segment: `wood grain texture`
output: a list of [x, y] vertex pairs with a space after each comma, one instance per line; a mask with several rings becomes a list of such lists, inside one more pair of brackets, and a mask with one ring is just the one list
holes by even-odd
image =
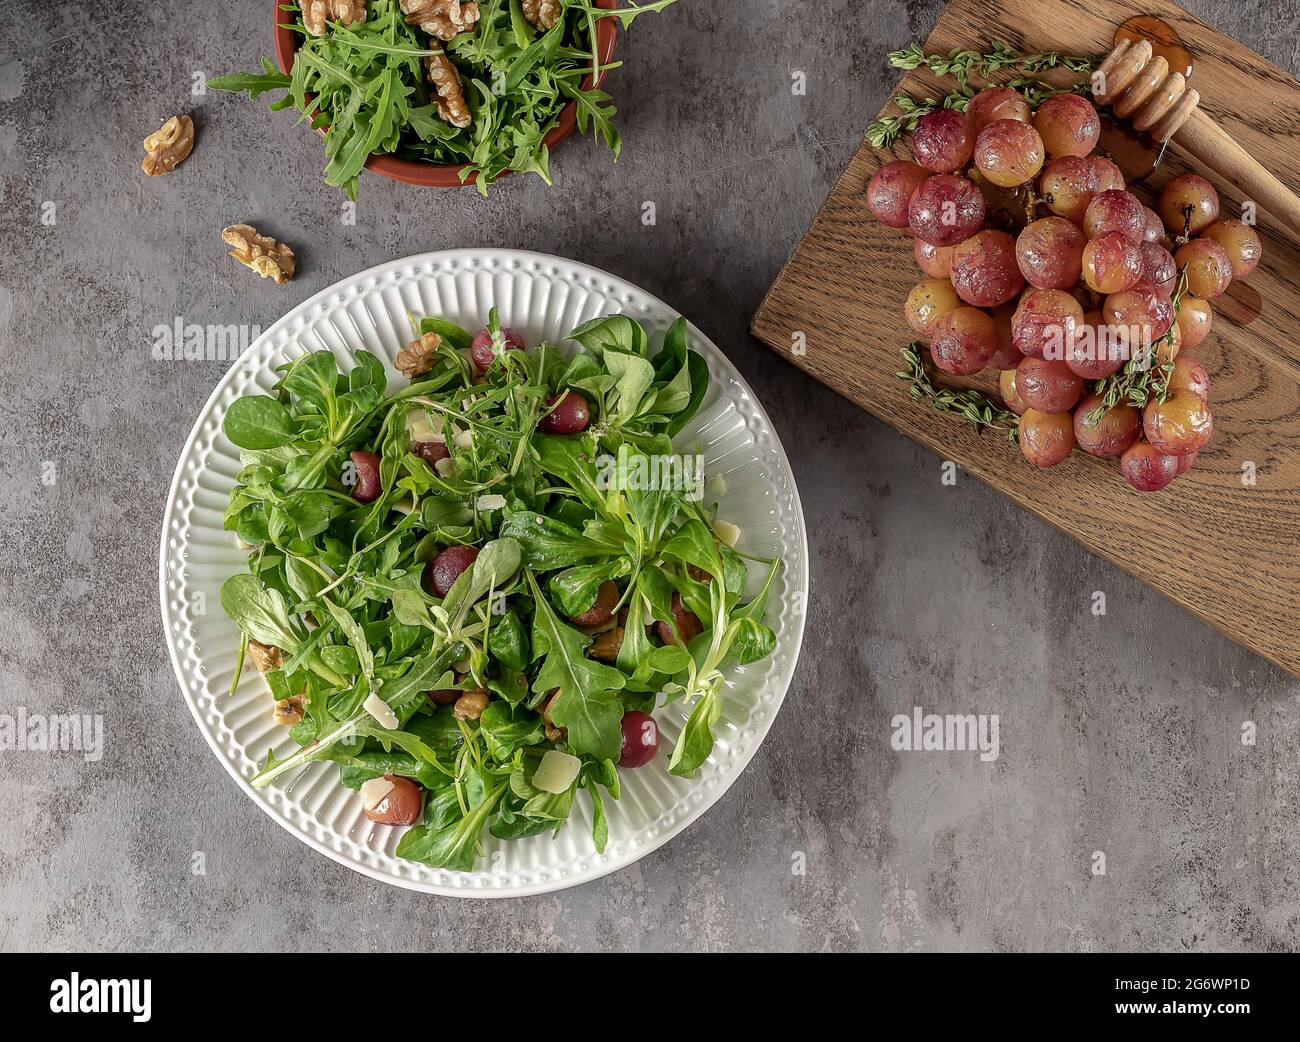
[[[910, 236], [875, 222], [866, 205], [865, 186], [880, 163], [909, 155], [906, 137], [888, 155], [863, 142], [753, 318], [753, 334], [825, 384], [983, 481], [1177, 602], [1232, 638], [1300, 676], [1300, 297], [1296, 285], [1300, 251], [1266, 214], [1259, 217], [1265, 252], [1260, 268], [1216, 302], [1212, 335], [1192, 352], [1211, 372], [1215, 434], [1191, 471], [1159, 494], [1140, 494], [1123, 483], [1117, 464], [1076, 452], [1061, 465], [1044, 472], [1025, 463], [1016, 447], [995, 433], [978, 434], [962, 420], [909, 399], [907, 383], [894, 377], [901, 347], [914, 339], [902, 312], [908, 290], [924, 277], [913, 261]], [[1139, 7], [1173, 23], [1196, 57], [1194, 81], [1204, 109], [1293, 191], [1300, 190], [1300, 82], [1165, 0], [1150, 0]], [[1140, 8], [1108, 0], [1007, 0], [952, 0], [925, 46], [928, 53], [1004, 41], [1024, 51], [1108, 53], [1114, 28]], [[1226, 216], [1237, 216], [1242, 199], [1210, 172], [1194, 164], [1174, 143], [1157, 173], [1134, 190], [1148, 202], [1168, 178], [1193, 167], [1216, 183]], [[899, 88], [914, 97], [943, 96], [953, 85], [920, 70], [908, 74]], [[1243, 465], [1249, 460], [1256, 467], [1256, 485], [1243, 484]], [[971, 383], [989, 391], [997, 384], [984, 373]], [[804, 351], [792, 354], [795, 333], [803, 333]]]

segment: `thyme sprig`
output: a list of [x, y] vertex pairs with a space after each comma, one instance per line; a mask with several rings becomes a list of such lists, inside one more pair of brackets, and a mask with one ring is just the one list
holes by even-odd
[[865, 136], [875, 148], [884, 148], [890, 146], [903, 134], [912, 132], [922, 116], [939, 108], [946, 108], [964, 111], [974, 93], [969, 88], [954, 90], [941, 99], [929, 98], [918, 100], [904, 94], [895, 95], [891, 101], [901, 110], [901, 115], [881, 117], [868, 126]]
[[926, 55], [919, 43], [890, 53], [889, 62], [892, 67], [911, 70], [923, 65], [939, 76], [954, 76], [962, 86], [968, 86], [970, 75], [977, 75], [985, 80], [1002, 70], [1013, 69], [1026, 73], [1037, 73], [1056, 68], [1063, 68], [1080, 73], [1089, 72], [1098, 67], [1104, 56], [1074, 56], [1053, 52], [1022, 54], [1000, 40], [994, 40], [989, 51], [953, 49], [945, 56], [940, 54]]
[[[1089, 72], [1101, 62], [1101, 56], [1071, 56], [1049, 51], [1026, 55], [1015, 51], [1001, 41], [994, 41], [991, 51], [987, 53], [971, 50], [953, 50], [947, 55], [925, 55], [920, 44], [889, 53], [889, 64], [894, 68], [915, 69], [923, 65], [939, 76], [955, 76], [960, 86], [941, 98], [914, 99], [904, 94], [897, 95], [891, 100], [901, 110], [899, 115], [882, 117], [868, 126], [865, 137], [875, 148], [889, 147], [903, 134], [912, 132], [921, 117], [940, 107], [963, 111], [978, 89], [969, 81], [972, 74], [987, 79], [994, 74], [1011, 68], [1024, 73], [1033, 73], [1055, 68], [1063, 68], [1080, 73]], [[1010, 80], [1007, 85], [1022, 92], [1033, 107], [1054, 94], [1070, 92], [1085, 94], [1090, 86], [1086, 80], [1068, 87], [1058, 87], [1022, 74]]]
[[[1169, 329], [1158, 339], [1132, 357], [1120, 371], [1097, 382], [1093, 392], [1102, 396], [1102, 402], [1089, 415], [1089, 423], [1096, 425], [1108, 410], [1122, 403], [1141, 410], [1153, 396], [1158, 404], [1167, 401], [1169, 380], [1174, 370], [1173, 361], [1152, 365], [1153, 360], [1158, 358], [1162, 347], [1172, 343], [1174, 324]], [[1175, 311], [1187, 288], [1187, 271], [1185, 266], [1180, 270], [1174, 294], [1171, 299]]]
[[981, 431], [988, 429], [1001, 431], [1008, 440], [1016, 443], [1020, 418], [984, 393], [974, 390], [956, 390], [935, 385], [922, 358], [923, 345], [920, 341], [914, 341], [899, 351], [905, 367], [894, 375], [910, 383], [909, 395], [915, 400], [928, 400], [936, 411], [956, 413]]

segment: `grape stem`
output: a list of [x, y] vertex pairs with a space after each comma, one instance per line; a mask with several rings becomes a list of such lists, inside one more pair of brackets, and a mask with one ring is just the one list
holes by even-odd
[[905, 367], [894, 375], [910, 383], [909, 395], [915, 400], [928, 400], [936, 411], [956, 413], [980, 430], [990, 429], [1002, 431], [1007, 439], [1014, 444], [1017, 440], [1020, 417], [989, 396], [972, 389], [958, 390], [937, 386], [933, 381], [923, 361], [924, 343], [914, 341], [899, 351]]

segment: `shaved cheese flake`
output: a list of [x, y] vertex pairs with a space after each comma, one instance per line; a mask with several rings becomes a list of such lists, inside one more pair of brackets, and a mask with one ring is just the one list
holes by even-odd
[[414, 511], [414, 503], [411, 497], [407, 496], [394, 502], [390, 505], [390, 509], [404, 514], [409, 515]]
[[364, 781], [359, 788], [365, 810], [372, 811], [382, 803], [395, 788], [394, 783], [384, 778], [377, 778]]
[[399, 722], [396, 715], [384, 700], [372, 692], [363, 703], [364, 710], [368, 713], [382, 726], [390, 730], [398, 728]]
[[741, 531], [739, 527], [722, 519], [715, 519], [711, 528], [721, 542], [732, 548], [736, 546], [741, 536]]
[[454, 466], [453, 461], [449, 458], [438, 459], [434, 466], [436, 473], [443, 478], [448, 478], [452, 476], [454, 472]]
[[725, 476], [720, 472], [713, 476], [709, 483], [713, 492], [719, 496], [725, 496], [727, 491], [727, 486]]
[[503, 495], [495, 494], [480, 495], [476, 501], [476, 507], [481, 512], [492, 510], [501, 509], [506, 506], [506, 500]]
[[568, 791], [577, 777], [581, 766], [581, 761], [575, 756], [556, 750], [549, 750], [544, 754], [531, 782], [535, 788], [554, 794], [560, 794]]
[[430, 415], [422, 410], [412, 410], [407, 413], [406, 423], [410, 439], [413, 443], [433, 442], [445, 443], [443, 432], [444, 424], [443, 417], [439, 414]]
[[472, 442], [472, 438], [471, 433], [468, 429], [455, 432], [453, 439], [453, 443], [457, 448], [464, 449], [470, 449]]

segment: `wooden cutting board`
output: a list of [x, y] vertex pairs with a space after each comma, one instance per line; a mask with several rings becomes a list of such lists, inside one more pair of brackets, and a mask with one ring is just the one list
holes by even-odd
[[[924, 277], [913, 261], [910, 236], [877, 223], [866, 206], [866, 185], [879, 164], [910, 155], [906, 134], [888, 155], [862, 143], [752, 320], [753, 334], [825, 384], [927, 447], [991, 485], [1086, 546], [1157, 589], [1233, 639], [1300, 676], [1300, 256], [1297, 246], [1261, 213], [1264, 260], [1251, 277], [1216, 301], [1212, 335], [1192, 352], [1211, 372], [1215, 433], [1192, 470], [1160, 493], [1140, 494], [1126, 486], [1115, 464], [1077, 451], [1058, 467], [1039, 471], [997, 432], [976, 433], [965, 421], [910, 399], [906, 382], [892, 375], [900, 368], [899, 349], [915, 338], [902, 316], [908, 290]], [[1194, 77], [1203, 109], [1294, 191], [1300, 189], [1300, 82], [1165, 0], [1145, 0], [1138, 7], [1109, 0], [952, 0], [924, 47], [927, 54], [958, 48], [986, 49], [997, 38], [1023, 52], [1107, 53], [1115, 27], [1135, 14], [1155, 14], [1172, 23], [1196, 57]], [[1174, 146], [1154, 176], [1134, 190], [1148, 202], [1169, 177], [1193, 167], [1217, 184], [1225, 216], [1238, 216], [1242, 199]], [[918, 69], [905, 77], [898, 90], [915, 98], [941, 97], [956, 85]], [[985, 375], [970, 383], [989, 391], [997, 384]]]

